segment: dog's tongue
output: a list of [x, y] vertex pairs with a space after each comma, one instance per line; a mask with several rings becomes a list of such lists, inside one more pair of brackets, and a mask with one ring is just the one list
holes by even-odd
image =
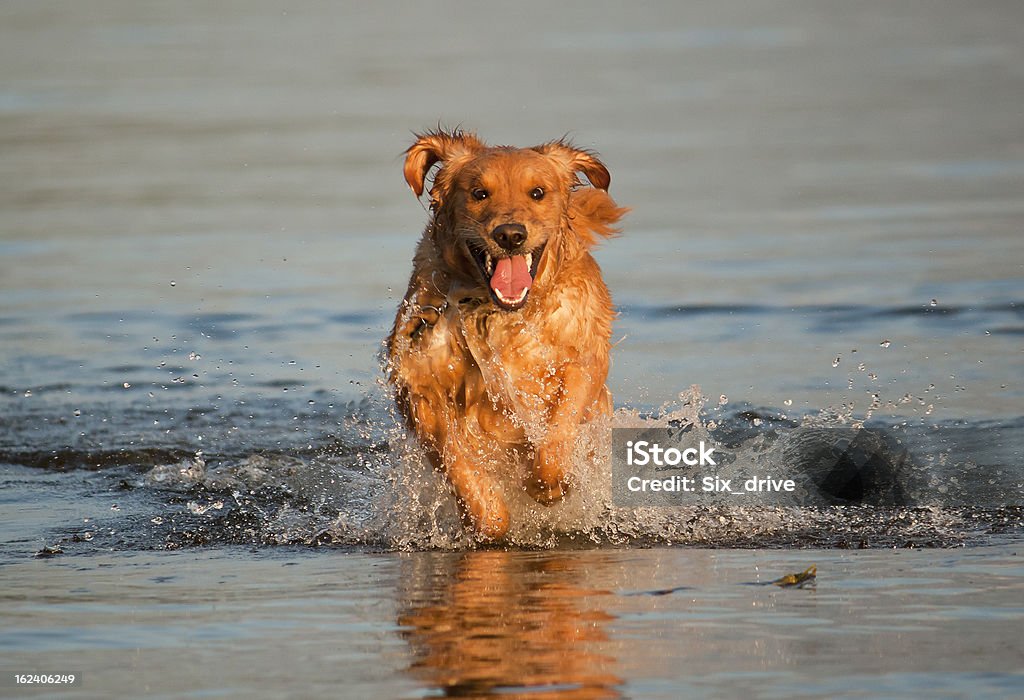
[[524, 289], [528, 289], [532, 284], [533, 280], [525, 256], [520, 255], [498, 259], [490, 282], [491, 287], [504, 298], [510, 300], [520, 299]]

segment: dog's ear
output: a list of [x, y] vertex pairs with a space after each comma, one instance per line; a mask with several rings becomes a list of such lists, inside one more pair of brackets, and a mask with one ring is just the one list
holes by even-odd
[[533, 149], [560, 162], [574, 174], [582, 172], [594, 187], [607, 191], [611, 180], [610, 174], [606, 167], [593, 152], [577, 148], [567, 141], [562, 139], [537, 146]]
[[569, 201], [569, 219], [573, 230], [588, 248], [595, 245], [599, 237], [611, 237], [621, 232], [615, 226], [623, 216], [631, 210], [627, 208], [619, 207], [607, 192], [594, 188], [582, 188], [571, 193]]
[[440, 130], [417, 134], [417, 140], [405, 153], [404, 178], [417, 197], [423, 193], [428, 172], [438, 161], [443, 164], [455, 159], [470, 155], [484, 148], [483, 144], [474, 134], [457, 130], [450, 133]]

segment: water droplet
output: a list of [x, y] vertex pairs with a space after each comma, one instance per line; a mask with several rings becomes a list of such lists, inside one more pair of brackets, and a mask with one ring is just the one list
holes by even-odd
[[932, 307], [936, 307], [938, 304], [938, 302], [936, 298], [932, 298], [930, 302], [930, 306]]
[[170, 284], [171, 287], [175, 287], [176, 286], [176, 282], [175, 280], [171, 280], [169, 284]]
[[80, 409], [76, 409], [73, 411], [73, 415], [76, 417], [80, 417], [81, 415], [81, 411]]
[[884, 348], [888, 348], [891, 344], [891, 342], [889, 339], [885, 339], [880, 342], [880, 347]]
[[163, 523], [163, 518], [158, 516], [153, 518], [152, 517], [151, 522], [154, 524], [159, 525]]
[[791, 406], [793, 402], [792, 399], [785, 399], [783, 403], [784, 403], [785, 406]]
[[834, 360], [832, 362], [832, 367], [834, 368], [839, 366], [841, 360], [841, 356], [836, 356]]
[[860, 371], [865, 371], [866, 367], [866, 364], [862, 362], [858, 364], [857, 369]]
[[728, 398], [726, 395], [722, 394], [719, 398], [718, 403], [720, 405], [724, 405], [728, 403]]
[[201, 359], [201, 355], [195, 352], [190, 352], [189, 355], [188, 359], [191, 361], [196, 361], [200, 359]]
[[26, 390], [24, 393], [24, 397], [31, 397], [33, 394], [31, 390]]
[[131, 388], [131, 384], [128, 382], [124, 382], [122, 386], [123, 386], [123, 388], [127, 389]]

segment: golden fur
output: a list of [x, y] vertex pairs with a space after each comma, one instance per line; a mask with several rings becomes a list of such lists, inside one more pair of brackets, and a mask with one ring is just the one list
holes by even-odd
[[[502, 539], [510, 525], [509, 511], [492, 471], [523, 469], [523, 487], [540, 503], [553, 503], [565, 495], [567, 470], [581, 424], [611, 412], [611, 396], [605, 385], [608, 370], [613, 304], [597, 264], [588, 251], [600, 237], [607, 237], [626, 210], [618, 207], [606, 192], [611, 176], [595, 155], [558, 140], [531, 148], [490, 147], [470, 133], [437, 131], [420, 135], [406, 153], [404, 177], [417, 197], [423, 193], [429, 171], [440, 162], [429, 191], [432, 216], [416, 250], [410, 282], [387, 343], [389, 379], [395, 386], [398, 406], [435, 466], [447, 476], [469, 521], [484, 539]], [[584, 173], [592, 186], [582, 186], [577, 173]]]

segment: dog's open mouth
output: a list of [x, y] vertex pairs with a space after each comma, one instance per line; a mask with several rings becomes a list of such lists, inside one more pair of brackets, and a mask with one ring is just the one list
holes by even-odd
[[470, 248], [472, 255], [488, 282], [489, 291], [496, 304], [502, 309], [511, 311], [519, 309], [525, 305], [530, 289], [533, 285], [540, 259], [544, 250], [544, 245], [531, 252], [503, 257], [494, 257], [487, 252]]

